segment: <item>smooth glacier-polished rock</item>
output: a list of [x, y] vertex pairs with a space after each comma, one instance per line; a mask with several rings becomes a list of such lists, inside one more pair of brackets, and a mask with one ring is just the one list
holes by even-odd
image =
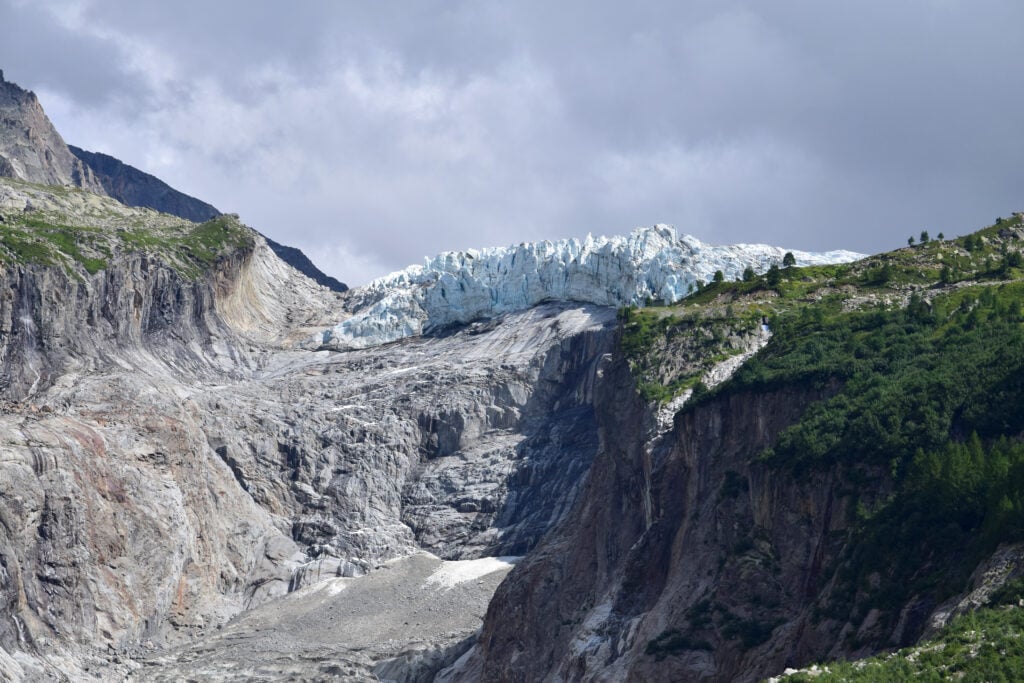
[[[155, 662], [139, 676], [156, 675], [167, 660], [160, 653], [202, 645], [236, 616], [324, 581], [375, 575], [388, 562], [427, 549], [447, 561], [524, 554], [566, 513], [597, 447], [590, 404], [595, 374], [615, 341], [615, 310], [569, 303], [554, 303], [379, 348], [339, 353], [295, 347], [340, 312], [344, 297], [317, 286], [280, 261], [257, 235], [250, 246], [225, 255], [207, 277], [190, 281], [152, 253], [116, 253], [96, 275], [38, 264], [2, 270], [5, 296], [0, 297], [0, 364], [3, 374], [0, 523], [0, 640], [0, 676], [16, 680], [121, 679], [145, 660]], [[355, 678], [368, 678], [374, 666], [423, 668], [443, 664], [480, 621], [484, 604], [457, 614], [459, 630], [413, 629], [371, 658], [353, 654]], [[47, 197], [44, 189], [14, 184], [0, 191], [0, 209], [21, 211], [29, 202], [64, 212], [159, 224], [156, 215], [78, 191]], [[297, 669], [315, 676], [333, 655], [322, 654]], [[494, 586], [487, 582], [478, 592], [485, 604]]]

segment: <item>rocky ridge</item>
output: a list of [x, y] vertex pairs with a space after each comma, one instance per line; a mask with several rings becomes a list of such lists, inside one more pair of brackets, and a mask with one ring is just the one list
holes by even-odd
[[[98, 195], [110, 196], [130, 207], [148, 208], [193, 222], [203, 222], [221, 215], [220, 211], [210, 204], [176, 190], [158, 178], [126, 164], [111, 156], [67, 145], [49, 120], [35, 94], [5, 80], [0, 69], [0, 176], [45, 186], [77, 187]], [[268, 239], [267, 243], [280, 258], [319, 284], [339, 292], [348, 289], [345, 284], [319, 270], [301, 250]]]
[[[223, 214], [210, 204], [176, 190], [158, 178], [133, 167], [109, 155], [87, 151], [69, 144], [68, 149], [75, 156], [93, 173], [107, 194], [129, 207], [143, 207], [180, 217], [192, 222], [203, 222]], [[319, 284], [339, 292], [347, 290], [345, 284], [319, 270], [301, 250], [277, 242], [264, 236], [267, 244], [280, 259]]]
[[221, 214], [214, 206], [178, 191], [156, 177], [141, 171], [109, 155], [88, 151], [69, 144], [69, 151], [90, 169], [108, 196], [116, 199], [127, 206], [150, 208], [160, 212], [177, 216], [196, 223], [204, 222]]
[[0, 177], [9, 177], [46, 185], [68, 186], [79, 187], [101, 195], [105, 194], [102, 184], [90, 168], [70, 152], [60, 135], [46, 116], [35, 94], [5, 80], [0, 70]]

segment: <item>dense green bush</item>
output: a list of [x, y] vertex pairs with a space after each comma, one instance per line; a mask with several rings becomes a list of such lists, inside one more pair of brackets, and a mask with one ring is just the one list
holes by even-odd
[[888, 464], [900, 470], [918, 449], [931, 450], [943, 448], [955, 434], [978, 433], [985, 438], [1024, 431], [1024, 412], [1017, 409], [1024, 397], [1024, 328], [1020, 323], [1020, 301], [1024, 294], [1024, 285], [1015, 283], [994, 287], [974, 287], [938, 298], [930, 305], [913, 296], [905, 309], [844, 312], [832, 308], [776, 320], [774, 340], [738, 373], [731, 389], [842, 382], [842, 389], [833, 398], [812, 405], [799, 423], [783, 433], [768, 459], [792, 464], [829, 466], [837, 461]]
[[[849, 619], [855, 595], [884, 611], [884, 621], [891, 621], [911, 596], [930, 596], [936, 603], [960, 590], [976, 564], [1003, 542], [1024, 540], [1024, 410], [1024, 327], [1021, 315], [1024, 283], [968, 287], [935, 298], [930, 304], [915, 294], [904, 309], [851, 311], [827, 305], [775, 320], [775, 337], [767, 348], [742, 368], [726, 391], [746, 391], [785, 387], [830, 387], [835, 395], [810, 405], [800, 420], [784, 432], [760, 458], [766, 465], [788, 469], [798, 477], [812, 470], [837, 470], [852, 478], [867, 472], [872, 483], [854, 493], [873, 501], [852, 527], [841, 562], [846, 579], [838, 583], [827, 613], [834, 618]], [[881, 486], [892, 491], [876, 501]], [[874, 587], [867, 591], [868, 576], [875, 576]]]
[[783, 678], [784, 681], [815, 683], [903, 681], [921, 681], [934, 682], [956, 680], [971, 683], [1019, 682], [1024, 671], [1024, 608], [984, 609], [958, 617], [934, 639], [914, 648], [857, 662], [842, 662], [827, 665], [812, 673], [802, 673]]

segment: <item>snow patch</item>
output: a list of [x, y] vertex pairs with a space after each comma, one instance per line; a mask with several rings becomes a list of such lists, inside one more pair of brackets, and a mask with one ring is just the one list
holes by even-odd
[[332, 597], [337, 595], [347, 588], [347, 584], [350, 579], [342, 577], [338, 577], [322, 581], [300, 589], [300, 594], [308, 595], [324, 593], [328, 596]]
[[460, 584], [474, 580], [496, 571], [511, 569], [522, 557], [518, 556], [505, 556], [501, 557], [486, 557], [473, 560], [447, 561], [442, 562], [441, 566], [428, 577], [423, 585], [423, 589], [439, 586], [445, 589], [450, 589]]

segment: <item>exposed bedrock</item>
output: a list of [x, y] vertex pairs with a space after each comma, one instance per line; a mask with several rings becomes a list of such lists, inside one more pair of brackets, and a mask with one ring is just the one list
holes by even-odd
[[614, 310], [550, 305], [504, 318], [499, 324], [469, 327], [443, 337], [414, 339], [367, 352], [296, 354], [294, 367], [267, 372], [253, 381], [207, 394], [210, 446], [231, 469], [238, 483], [260, 506], [291, 519], [291, 535], [315, 559], [302, 573], [310, 577], [361, 574], [376, 564], [422, 547], [446, 559], [468, 559], [485, 555], [523, 555], [566, 512], [596, 448], [592, 403], [595, 369], [614, 341]]
[[[363, 575], [390, 560], [426, 549], [448, 560], [526, 553], [569, 510], [597, 448], [593, 402], [599, 366], [614, 346], [614, 309], [553, 304], [373, 350], [338, 353], [292, 349], [337, 310], [337, 294], [315, 286], [280, 262], [257, 237], [254, 246], [222, 258], [211, 276], [193, 282], [144, 254], [125, 256], [90, 278], [43, 266], [4, 269], [0, 316], [5, 412], [1, 415], [0, 480], [6, 482], [0, 508], [0, 645], [6, 653], [1, 670], [14, 678], [55, 679], [124, 675], [152, 653], [208, 638], [237, 614], [320, 580]], [[455, 655], [469, 632], [434, 633], [418, 648]]]
[[828, 389], [728, 395], [680, 414], [671, 433], [650, 445], [639, 439], [651, 418], [631, 390], [632, 382], [624, 362], [608, 370], [596, 394], [600, 447], [585, 486], [573, 510], [512, 573], [491, 602], [479, 646], [443, 680], [689, 680], [758, 680], [795, 662], [827, 657], [843, 624], [811, 621], [812, 607], [829, 589], [826, 569], [842, 547], [836, 540], [847, 522], [848, 493], [834, 474], [813, 475], [801, 481], [761, 467], [751, 459]]

